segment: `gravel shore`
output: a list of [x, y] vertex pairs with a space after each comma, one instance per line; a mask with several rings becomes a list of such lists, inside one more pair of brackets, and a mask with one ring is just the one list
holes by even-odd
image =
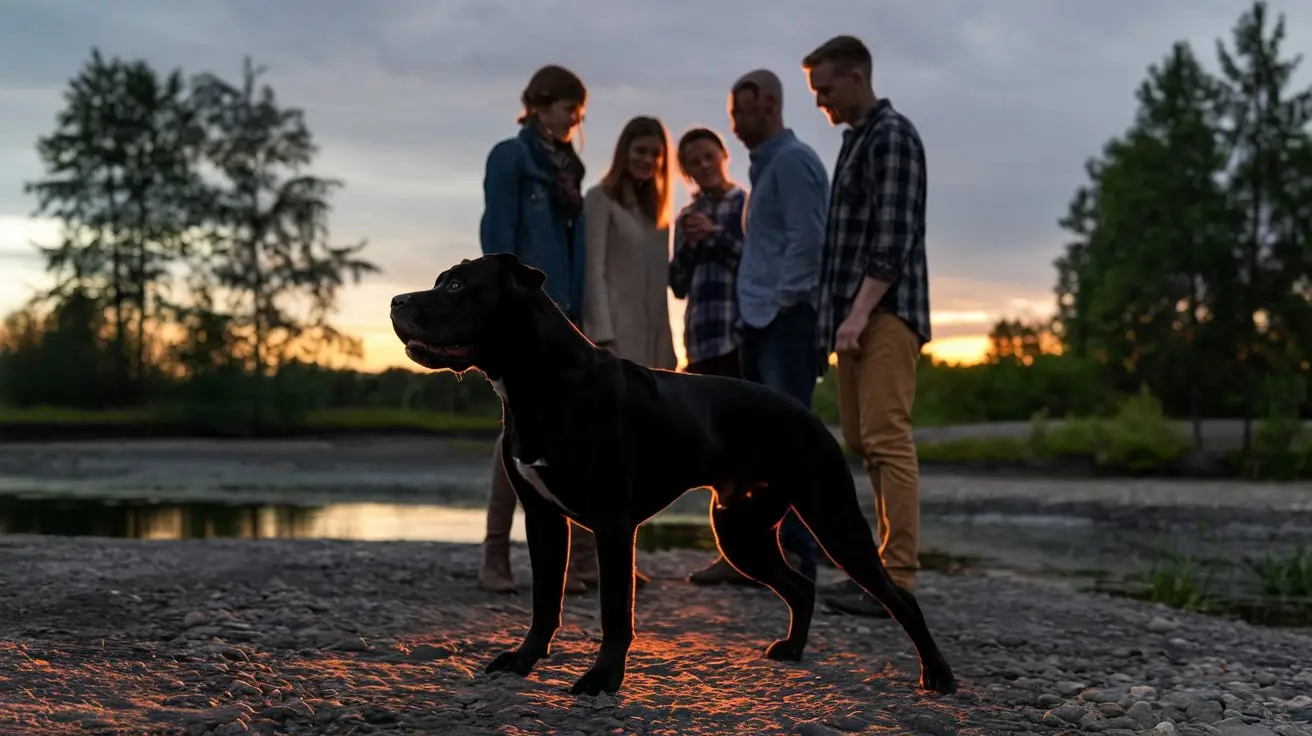
[[[915, 690], [916, 662], [906, 636], [890, 621], [820, 614], [801, 664], [770, 663], [760, 650], [787, 627], [787, 609], [768, 591], [730, 587], [699, 589], [678, 579], [706, 558], [690, 552], [640, 553], [639, 565], [656, 579], [637, 598], [638, 635], [620, 696], [574, 697], [564, 691], [591, 662], [600, 632], [594, 597], [569, 598], [554, 654], [528, 678], [480, 673], [493, 654], [516, 643], [529, 621], [529, 595], [492, 596], [473, 586], [479, 549], [464, 544], [303, 541], [127, 541], [13, 536], [0, 539], [0, 734], [568, 734], [1056, 734], [1312, 734], [1312, 632], [1258, 628], [1011, 578], [922, 576], [921, 605], [963, 688], [953, 697], [928, 696]], [[527, 550], [515, 547], [516, 570], [526, 578]]]

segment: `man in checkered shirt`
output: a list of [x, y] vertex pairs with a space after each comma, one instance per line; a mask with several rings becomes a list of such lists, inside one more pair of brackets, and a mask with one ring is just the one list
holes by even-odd
[[[875, 491], [880, 555], [894, 583], [913, 592], [918, 563], [919, 502], [918, 463], [911, 422], [918, 359], [923, 345], [931, 339], [927, 264], [925, 246], [926, 166], [921, 140], [915, 126], [886, 99], [877, 99], [871, 85], [871, 55], [863, 42], [851, 36], [838, 36], [824, 43], [802, 61], [817, 102], [833, 125], [848, 124], [833, 174], [824, 255], [821, 268], [817, 339], [822, 355], [837, 352], [838, 403], [844, 443], [861, 454]], [[824, 598], [831, 607], [857, 614], [887, 615], [882, 607], [849, 580]]]

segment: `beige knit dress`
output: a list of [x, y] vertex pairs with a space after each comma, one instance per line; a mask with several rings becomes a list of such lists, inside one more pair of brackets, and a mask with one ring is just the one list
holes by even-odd
[[624, 207], [594, 185], [584, 197], [587, 259], [581, 329], [593, 342], [610, 348], [619, 356], [652, 368], [675, 369], [677, 362], [672, 340], [667, 295], [670, 252], [670, 233], [668, 228], [657, 228], [643, 213]]

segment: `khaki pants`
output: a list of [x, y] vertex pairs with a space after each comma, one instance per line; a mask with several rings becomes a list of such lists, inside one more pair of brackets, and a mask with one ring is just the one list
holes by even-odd
[[881, 309], [873, 313], [859, 341], [860, 352], [855, 355], [839, 354], [837, 367], [838, 385], [838, 405], [844, 442], [862, 457], [875, 493], [877, 525], [876, 532], [880, 547], [880, 555], [894, 583], [912, 592], [918, 567], [919, 510], [918, 485], [918, 462], [911, 421], [920, 348], [919, 337], [902, 319]]

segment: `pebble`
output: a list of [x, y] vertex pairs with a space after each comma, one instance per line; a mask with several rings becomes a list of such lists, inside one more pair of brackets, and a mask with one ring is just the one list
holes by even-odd
[[796, 724], [791, 732], [801, 736], [841, 736], [840, 732], [818, 721], [807, 721]]
[[[69, 539], [0, 540], [5, 555], [23, 561], [0, 574], [0, 635], [0, 667], [35, 698], [33, 713], [70, 712], [94, 701], [133, 732], [183, 732], [196, 735], [285, 733], [398, 735], [408, 733], [490, 734], [507, 727], [522, 733], [646, 734], [638, 724], [667, 723], [669, 734], [790, 733], [805, 736], [870, 733], [1100, 733], [1120, 736], [1292, 736], [1309, 731], [1302, 719], [1312, 713], [1312, 663], [1296, 654], [1312, 648], [1309, 634], [1164, 613], [1160, 607], [1097, 596], [1083, 596], [1013, 580], [925, 573], [919, 586], [922, 609], [963, 687], [955, 696], [928, 696], [915, 689], [916, 664], [907, 636], [891, 621], [819, 613], [802, 663], [775, 663], [759, 655], [766, 643], [787, 630], [787, 609], [768, 591], [731, 586], [696, 588], [676, 579], [706, 561], [702, 552], [640, 553], [639, 566], [657, 576], [636, 598], [637, 634], [622, 692], [589, 698], [564, 692], [595, 657], [600, 631], [595, 599], [569, 599], [552, 652], [528, 678], [481, 673], [492, 656], [517, 644], [531, 618], [528, 592], [503, 597], [482, 593], [474, 586], [481, 552], [475, 545], [267, 540], [139, 543]], [[526, 551], [518, 544], [511, 553], [518, 573], [527, 572]], [[55, 731], [50, 719], [28, 730]], [[1019, 633], [1016, 621], [1035, 622]]]
[[1137, 701], [1126, 710], [1125, 715], [1131, 718], [1141, 727], [1146, 728], [1154, 724], [1154, 715], [1152, 707], [1147, 701]]
[[1178, 627], [1177, 623], [1169, 619], [1159, 616], [1154, 616], [1148, 622], [1145, 628], [1151, 633], [1162, 634], [1176, 630]]

